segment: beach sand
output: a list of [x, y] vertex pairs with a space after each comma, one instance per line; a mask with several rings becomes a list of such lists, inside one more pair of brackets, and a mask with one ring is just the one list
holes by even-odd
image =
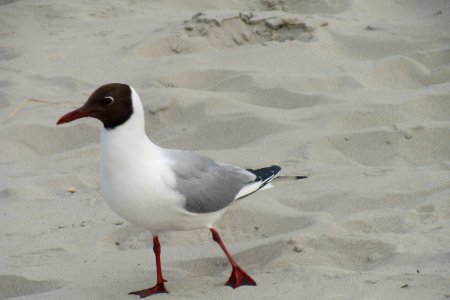
[[[38, 1], [0, 1], [0, 299], [134, 299], [126, 293], [153, 285], [156, 279], [151, 234], [124, 221], [112, 212], [98, 193], [99, 121], [87, 119], [56, 127], [58, 117], [82, 104], [96, 87], [109, 82], [129, 83], [139, 92], [145, 106], [148, 136], [158, 145], [193, 150], [217, 160], [249, 168], [278, 164], [286, 175], [308, 175], [308, 180], [275, 182], [275, 187], [234, 204], [217, 224], [218, 231], [242, 267], [256, 280], [259, 286], [234, 289], [223, 286], [231, 270], [220, 248], [213, 242], [208, 230], [173, 232], [161, 235], [163, 269], [170, 295], [155, 295], [153, 299], [442, 299], [450, 298], [450, 5], [447, 0], [417, 1], [395, 0], [272, 0], [68, 1], [46, 0]], [[38, 99], [57, 103], [29, 102], [21, 107], [29, 99]]]

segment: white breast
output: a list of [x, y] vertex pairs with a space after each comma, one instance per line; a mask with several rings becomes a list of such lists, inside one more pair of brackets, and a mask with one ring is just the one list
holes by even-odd
[[175, 174], [170, 169], [167, 159], [163, 154], [163, 150], [148, 139], [144, 129], [144, 115], [141, 102], [136, 93], [132, 90], [133, 107], [134, 111], [129, 120], [123, 124], [111, 130], [102, 129], [101, 138], [100, 169], [100, 190], [110, 207], [119, 215], [130, 222], [146, 228], [156, 234], [163, 231], [180, 230], [186, 230], [209, 226], [222, 215], [223, 211], [207, 214], [193, 214], [184, 209], [184, 197], [174, 189], [176, 182]]

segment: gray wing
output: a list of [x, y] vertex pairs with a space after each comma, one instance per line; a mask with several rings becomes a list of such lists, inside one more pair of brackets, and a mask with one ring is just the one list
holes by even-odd
[[235, 166], [219, 164], [210, 159], [191, 152], [179, 150], [170, 150], [166, 149], [166, 154], [170, 160], [170, 165], [172, 170], [176, 176], [176, 184], [175, 189], [186, 198], [185, 208], [190, 212], [197, 213], [205, 213], [217, 211], [229, 205], [234, 201], [237, 194], [243, 187], [256, 179], [255, 175], [248, 171]]

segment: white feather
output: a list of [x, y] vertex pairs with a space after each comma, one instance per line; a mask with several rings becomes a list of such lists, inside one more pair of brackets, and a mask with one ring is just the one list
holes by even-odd
[[162, 231], [181, 230], [186, 230], [204, 227], [210, 227], [223, 214], [225, 210], [218, 211], [213, 213], [197, 214], [187, 212], [184, 208], [184, 197], [170, 187], [174, 186], [176, 178], [166, 162], [165, 158], [162, 154], [161, 148], [151, 142], [146, 136], [144, 128], [144, 112], [138, 95], [132, 88], [132, 101], [134, 112], [127, 122], [111, 130], [102, 129], [100, 145], [101, 150], [100, 161], [100, 190], [110, 207], [119, 215], [130, 222], [146, 228], [155, 234]]

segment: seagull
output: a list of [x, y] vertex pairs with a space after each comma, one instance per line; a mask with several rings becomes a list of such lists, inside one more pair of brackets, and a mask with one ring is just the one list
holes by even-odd
[[256, 282], [239, 266], [226, 247], [213, 225], [235, 201], [262, 189], [270, 187], [270, 183], [281, 170], [279, 166], [272, 166], [259, 169], [244, 169], [236, 166], [214, 161], [208, 158], [189, 151], [162, 148], [152, 142], [145, 133], [144, 109], [140, 98], [134, 88], [127, 84], [111, 83], [102, 86], [95, 90], [83, 106], [64, 115], [57, 121], [57, 125], [70, 122], [85, 117], [94, 117], [103, 123], [100, 141], [100, 192], [110, 207], [122, 218], [149, 231], [153, 237], [153, 246], [156, 262], [156, 284], [149, 288], [130, 293], [143, 298], [159, 293], [168, 293], [162, 271], [160, 255], [161, 249], [158, 235], [165, 232], [206, 228], [210, 230], [213, 239], [221, 248], [231, 264], [232, 272], [226, 284], [234, 289], [243, 285], [255, 286]]

